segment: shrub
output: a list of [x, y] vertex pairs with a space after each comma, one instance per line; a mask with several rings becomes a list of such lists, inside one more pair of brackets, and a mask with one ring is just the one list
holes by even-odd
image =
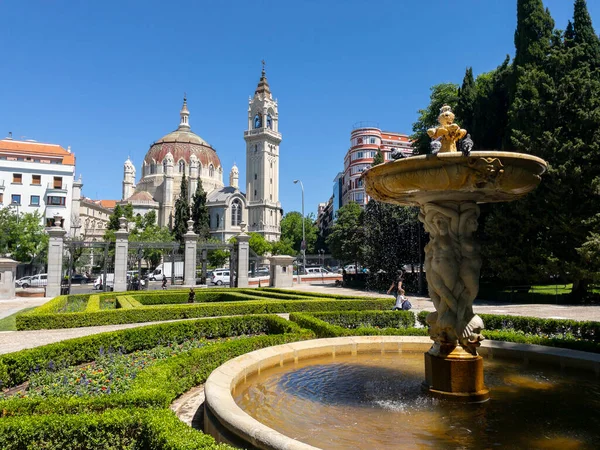
[[331, 312], [313, 313], [312, 316], [332, 324], [341, 326], [345, 328], [352, 329], [362, 327], [387, 328], [403, 328], [414, 327], [416, 322], [414, 313], [410, 311], [341, 311], [339, 312]]
[[88, 313], [100, 311], [100, 296], [98, 295], [90, 295], [85, 310], [86, 313]]
[[0, 448], [7, 450], [28, 448], [59, 449], [72, 448], [87, 449], [143, 448], [176, 450], [199, 449], [232, 449], [232, 447], [216, 443], [213, 438], [189, 427], [182, 422], [169, 410], [144, 410], [131, 408], [108, 411], [101, 414], [60, 415], [52, 414], [44, 416], [18, 417], [6, 418], [0, 421]]
[[17, 385], [26, 380], [30, 372], [48, 367], [51, 363], [57, 367], [66, 367], [92, 361], [99, 353], [101, 349], [122, 349], [125, 353], [154, 347], [160, 342], [175, 342], [180, 343], [187, 338], [209, 338], [235, 336], [246, 334], [269, 333], [297, 333], [301, 331], [298, 326], [277, 316], [243, 316], [160, 324], [92, 335], [7, 354], [0, 356], [0, 379], [5, 387]]
[[301, 299], [297, 300], [254, 300], [247, 298], [243, 301], [229, 302], [160, 305], [125, 309], [103, 310], [91, 313], [83, 312], [79, 313], [45, 314], [40, 313], [35, 310], [16, 316], [17, 330], [68, 328], [113, 324], [134, 323], [192, 318], [237, 315], [284, 313], [302, 311], [372, 310], [383, 309], [390, 309], [395, 301], [391, 299], [320, 300]]

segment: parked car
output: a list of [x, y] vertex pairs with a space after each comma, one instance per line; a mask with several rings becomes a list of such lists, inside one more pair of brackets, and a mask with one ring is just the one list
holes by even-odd
[[71, 284], [82, 284], [80, 285], [86, 284], [90, 282], [90, 279], [86, 276], [82, 274], [75, 274], [71, 276]]
[[[268, 267], [260, 267], [254, 271], [254, 275], [253, 276], [257, 277], [268, 276], [270, 275], [270, 268]], [[250, 275], [252, 275], [252, 270], [247, 273]]]
[[15, 281], [15, 282], [16, 287], [23, 287], [23, 284], [27, 282], [28, 283], [31, 278], [31, 276], [25, 276]]
[[213, 271], [212, 280], [211, 278], [212, 283], [218, 285], [229, 284], [230, 282], [230, 270], [228, 269], [226, 270], [217, 270]]
[[47, 285], [47, 274], [38, 274], [33, 276], [28, 280], [23, 282], [21, 286], [24, 288], [33, 287], [42, 287]]

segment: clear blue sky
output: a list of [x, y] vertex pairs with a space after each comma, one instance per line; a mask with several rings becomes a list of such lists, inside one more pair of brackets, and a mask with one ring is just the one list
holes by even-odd
[[[245, 179], [245, 148], [243, 133], [247, 124], [248, 97], [254, 93], [264, 57], [272, 91], [279, 101], [280, 127], [283, 137], [280, 156], [280, 197], [284, 211], [301, 210], [301, 193], [295, 177], [305, 182], [305, 212], [312, 212], [332, 195], [332, 178], [341, 170], [353, 123], [364, 120], [378, 122], [383, 129], [410, 133], [419, 108], [427, 106], [430, 86], [444, 81], [461, 82], [466, 67], [472, 65], [476, 74], [496, 68], [508, 53], [512, 56], [516, 13], [516, 0], [393, 1], [324, 0], [296, 1], [97, 1], [45, 1], [0, 0], [0, 58], [0, 137], [12, 130], [13, 136], [70, 146], [77, 156], [77, 173], [83, 175], [85, 195], [93, 198], [120, 199], [124, 160], [130, 155], [138, 171], [151, 142], [178, 127], [183, 91], [187, 91], [192, 129], [218, 150], [226, 176], [235, 160], [240, 168], [242, 187]], [[572, 0], [545, 0], [559, 28], [564, 29], [572, 13]], [[600, 32], [600, 1], [592, 0], [587, 3], [596, 28]]]

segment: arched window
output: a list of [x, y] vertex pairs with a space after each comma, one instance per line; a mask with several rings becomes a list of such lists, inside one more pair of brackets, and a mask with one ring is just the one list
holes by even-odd
[[166, 173], [167, 171], [167, 161], [165, 158], [163, 161], [163, 173]]
[[182, 160], [180, 160], [179, 163], [179, 173], [184, 173], [185, 169], [185, 162]]
[[267, 125], [267, 128], [271, 129], [273, 128], [272, 125], [272, 118], [270, 114], [268, 114], [267, 117], [266, 121]]
[[209, 167], [209, 177], [214, 177], [214, 168], [212, 164]]
[[154, 162], [152, 162], [150, 166], [150, 174], [155, 174], [156, 172], [156, 163]]
[[254, 128], [261, 128], [262, 126], [262, 118], [260, 113], [257, 113], [254, 118]]
[[239, 200], [237, 199], [236, 199], [232, 201], [231, 208], [231, 225], [234, 226], [239, 226], [242, 221], [242, 206]]

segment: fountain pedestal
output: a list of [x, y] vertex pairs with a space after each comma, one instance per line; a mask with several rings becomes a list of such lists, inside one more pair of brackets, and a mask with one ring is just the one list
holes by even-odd
[[425, 380], [422, 387], [433, 396], [441, 398], [449, 398], [470, 403], [481, 402], [489, 400], [489, 390], [484, 386], [483, 365], [483, 360], [481, 356], [474, 356], [464, 352], [467, 356], [449, 355], [445, 357], [435, 356], [425, 352]]

